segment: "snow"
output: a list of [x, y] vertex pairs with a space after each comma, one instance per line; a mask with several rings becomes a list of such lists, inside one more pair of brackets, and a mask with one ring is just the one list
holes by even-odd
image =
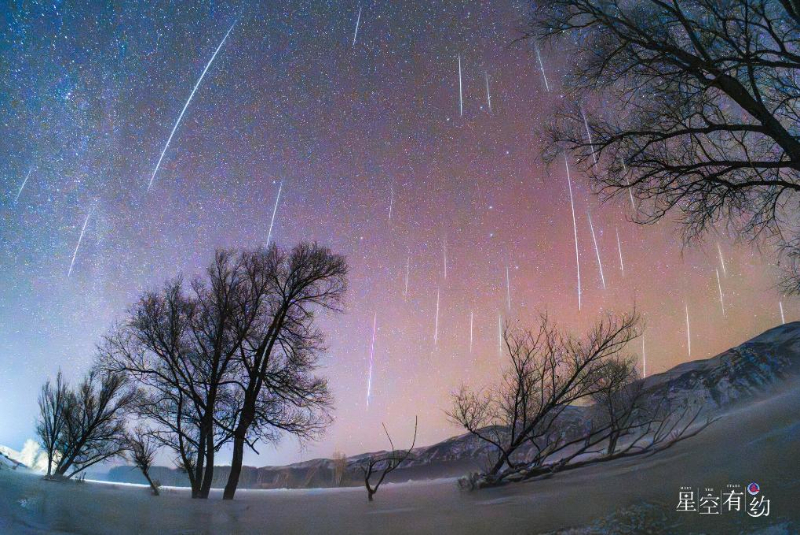
[[[800, 382], [795, 381], [791, 387], [753, 403], [739, 405], [701, 434], [655, 456], [605, 463], [557, 475], [553, 478], [474, 492], [459, 491], [454, 478], [383, 485], [372, 503], [368, 503], [364, 488], [255, 490], [240, 490], [233, 502], [222, 502], [220, 490], [214, 490], [209, 501], [190, 500], [188, 488], [165, 488], [162, 497], [152, 497], [146, 487], [132, 484], [109, 483], [47, 482], [36, 476], [8, 470], [0, 470], [0, 532], [6, 534], [57, 531], [73, 533], [424, 533], [492, 533], [547, 532], [574, 525], [576, 533], [613, 533], [624, 529], [679, 532], [691, 530], [712, 533], [750, 532], [768, 528], [777, 533], [795, 533], [800, 525], [800, 459], [795, 452], [800, 450]], [[771, 502], [771, 517], [752, 519], [744, 513], [707, 517], [675, 511], [679, 486], [710, 486], [720, 489], [729, 483], [745, 483], [757, 481]]]

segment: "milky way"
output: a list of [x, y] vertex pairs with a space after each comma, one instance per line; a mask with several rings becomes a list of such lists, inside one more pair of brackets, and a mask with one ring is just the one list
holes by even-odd
[[[383, 447], [380, 424], [403, 429], [419, 414], [419, 445], [459, 433], [443, 416], [451, 392], [463, 382], [479, 387], [499, 377], [502, 324], [531, 326], [542, 310], [569, 329], [585, 329], [601, 312], [636, 307], [647, 317], [647, 374], [657, 373], [689, 358], [706, 358], [798, 313], [796, 302], [778, 295], [770, 259], [720, 233], [705, 244], [684, 249], [672, 222], [642, 228], [630, 222], [633, 196], [599, 205], [584, 177], [587, 163], [569, 156], [575, 227], [562, 155], [549, 167], [542, 162], [543, 130], [563, 95], [563, 82], [570, 59], [543, 43], [512, 43], [528, 2], [425, 2], [323, 3], [283, 2], [69, 7], [54, 3], [9, 9], [0, 57], [0, 214], [0, 442], [18, 449], [33, 432], [37, 388], [61, 366], [72, 381], [90, 366], [95, 344], [141, 292], [183, 272], [187, 277], [201, 273], [216, 247], [290, 246], [301, 240], [316, 240], [347, 256], [352, 270], [345, 314], [321, 318], [330, 350], [322, 362], [336, 399], [336, 420], [325, 439], [302, 453], [291, 439], [244, 461], [249, 464], [273, 464], [343, 451], [349, 454]], [[576, 263], [620, 254], [620, 270], [599, 271], [583, 271], [580, 312], [576, 299]], [[588, 116], [603, 102], [582, 103]], [[198, 78], [218, 50], [198, 89]], [[638, 355], [645, 346], [637, 341], [630, 350]], [[379, 338], [370, 352], [375, 324]], [[685, 315], [691, 310], [691, 339]]]

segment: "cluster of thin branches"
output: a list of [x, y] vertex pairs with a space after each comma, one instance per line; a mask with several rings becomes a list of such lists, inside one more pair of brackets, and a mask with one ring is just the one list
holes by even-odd
[[[391, 451], [380, 454], [367, 456], [360, 464], [364, 477], [364, 482], [368, 495], [368, 501], [373, 501], [373, 497], [388, 474], [400, 467], [403, 463], [413, 458], [412, 452], [416, 442], [418, 421], [418, 417], [415, 417], [415, 424], [413, 437], [411, 445], [408, 449], [402, 450], [395, 449], [392, 439], [384, 423], [383, 428], [391, 447]], [[373, 483], [373, 476], [378, 477]]]
[[[325, 350], [323, 333], [314, 326], [319, 311], [340, 311], [346, 289], [347, 265], [344, 258], [317, 244], [303, 242], [287, 252], [274, 246], [241, 251], [219, 250], [205, 274], [185, 283], [181, 277], [168, 281], [160, 291], [145, 292], [121, 323], [113, 327], [99, 346], [96, 366], [76, 391], [69, 390], [59, 374], [54, 385], [47, 381], [41, 394], [39, 436], [51, 462], [60, 476], [73, 466], [73, 474], [107, 458], [129, 452], [156, 494], [158, 489], [148, 474], [158, 447], [172, 451], [177, 465], [188, 475], [193, 497], [207, 498], [211, 489], [216, 451], [229, 442], [234, 453], [223, 498], [233, 499], [239, 480], [245, 447], [255, 450], [259, 443], [276, 441], [286, 433], [303, 442], [319, 437], [331, 421], [332, 398], [325, 379], [316, 375], [319, 358]], [[132, 432], [125, 431], [125, 412], [141, 424]]]
[[650, 224], [672, 213], [683, 223], [687, 242], [699, 238], [721, 224], [736, 232], [736, 236], [777, 245], [788, 268], [783, 290], [797, 293], [800, 237], [797, 194], [800, 190], [800, 5], [794, 0], [692, 0], [688, 1], [554, 0], [536, 6], [522, 38], [554, 42], [569, 49], [573, 64], [564, 86], [569, 95], [549, 130], [550, 144], [545, 155], [551, 159], [565, 149], [574, 152], [603, 198], [631, 193], [635, 200], [635, 221]]
[[[638, 335], [639, 316], [635, 312], [621, 316], [609, 315], [599, 321], [584, 339], [577, 339], [562, 332], [543, 315], [537, 332], [505, 328], [504, 337], [510, 362], [499, 384], [480, 393], [463, 388], [453, 396], [453, 405], [448, 414], [450, 419], [487, 444], [491, 459], [484, 472], [472, 478], [471, 484], [479, 486], [499, 484], [510, 479], [526, 479], [605, 460], [660, 451], [683, 439], [693, 436], [712, 422], [698, 423], [702, 408], [695, 404], [675, 401], [663, 396], [656, 401], [644, 391], [644, 382], [639, 380], [633, 359], [624, 355], [626, 345]], [[567, 413], [576, 409], [576, 404], [583, 404], [580, 410], [583, 427], [577, 429]]]
[[124, 375], [92, 369], [76, 387], [70, 387], [59, 370], [54, 384], [47, 380], [40, 393], [39, 400], [40, 412], [35, 430], [47, 457], [47, 477], [70, 478], [96, 464], [124, 454], [127, 450], [125, 430], [125, 416], [135, 399], [135, 392], [130, 388]]

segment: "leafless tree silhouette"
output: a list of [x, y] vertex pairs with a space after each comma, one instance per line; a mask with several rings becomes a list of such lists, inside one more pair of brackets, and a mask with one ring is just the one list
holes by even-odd
[[[506, 349], [511, 362], [498, 386], [484, 392], [475, 392], [463, 387], [453, 397], [453, 407], [448, 413], [449, 418], [489, 445], [493, 463], [481, 473], [473, 474], [462, 483], [471, 488], [497, 485], [509, 481], [551, 476], [555, 473], [622, 457], [656, 453], [697, 434], [715, 420], [700, 421], [702, 406], [685, 400], [670, 400], [666, 394], [657, 396], [646, 390], [646, 383], [638, 378], [633, 359], [624, 355], [627, 343], [638, 335], [639, 316], [635, 312], [619, 316], [608, 315], [599, 321], [582, 341], [560, 332], [543, 314], [538, 331], [505, 329]], [[576, 402], [583, 402], [579, 409]]]
[[[69, 478], [100, 462], [122, 455], [126, 450], [124, 419], [127, 410], [133, 402], [135, 393], [130, 389], [124, 375], [100, 371], [92, 369], [74, 389], [68, 388], [58, 375], [54, 389], [47, 382], [43, 388], [39, 424], [43, 446], [46, 450], [54, 444], [53, 452], [48, 454], [48, 459], [56, 465], [52, 474], [59, 478]], [[60, 414], [61, 422], [56, 422], [55, 413]]]
[[151, 431], [138, 426], [137, 428], [127, 434], [128, 455], [138, 469], [139, 468], [149, 485], [154, 495], [159, 497], [159, 484], [151, 479], [150, 472], [159, 446], [159, 442], [154, 436]]
[[784, 290], [797, 293], [800, 237], [797, 205], [800, 188], [800, 84], [800, 4], [795, 0], [712, 0], [623, 2], [616, 0], [555, 0], [536, 4], [522, 38], [549, 41], [568, 50], [574, 66], [565, 81], [566, 104], [559, 109], [549, 133], [552, 142], [544, 153], [550, 160], [566, 149], [574, 152], [603, 198], [631, 193], [637, 199], [635, 221], [650, 224], [673, 212], [683, 223], [687, 242], [700, 237], [719, 222], [729, 226], [742, 238], [763, 238], [780, 247], [788, 264]]
[[285, 432], [302, 441], [317, 438], [331, 421], [329, 413], [332, 402], [326, 380], [313, 375], [320, 354], [325, 350], [323, 334], [315, 327], [315, 317], [320, 310], [339, 311], [346, 289], [347, 264], [344, 258], [317, 244], [301, 243], [289, 251], [283, 251], [274, 246], [254, 257], [247, 273], [249, 287], [255, 288], [249, 307], [254, 319], [248, 324], [240, 324], [236, 331], [242, 333], [243, 341], [236, 356], [237, 377], [233, 396], [229, 400], [223, 430], [232, 437], [233, 451], [230, 475], [222, 499], [234, 498], [240, 475], [245, 445], [253, 449], [258, 442], [277, 440]]
[[[364, 481], [368, 496], [368, 501], [373, 501], [373, 496], [378, 490], [387, 475], [395, 470], [412, 456], [412, 451], [415, 445], [417, 433], [418, 420], [415, 416], [415, 425], [413, 438], [411, 446], [406, 450], [396, 450], [385, 424], [382, 424], [383, 428], [391, 447], [391, 451], [383, 454], [373, 455], [368, 456], [363, 462], [361, 466], [364, 476]], [[379, 478], [373, 485], [371, 481], [374, 474]]]
[[59, 370], [54, 385], [48, 378], [43, 386], [38, 400], [39, 414], [36, 425], [36, 432], [41, 445], [47, 456], [47, 470], [46, 477], [51, 477], [57, 451], [66, 425], [68, 388], [63, 378], [61, 370]]

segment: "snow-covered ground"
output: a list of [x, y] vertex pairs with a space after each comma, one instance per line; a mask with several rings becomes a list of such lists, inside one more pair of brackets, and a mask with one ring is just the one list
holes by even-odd
[[[550, 479], [473, 492], [460, 491], [453, 479], [384, 485], [370, 504], [362, 488], [290, 490], [242, 490], [233, 502], [223, 502], [217, 490], [208, 501], [191, 500], [186, 489], [166, 488], [160, 497], [150, 496], [146, 488], [134, 485], [43, 481], [39, 476], [4, 469], [0, 470], [0, 533], [396, 533], [536, 533], [581, 526], [571, 533], [680, 533], [687, 532], [726, 533], [757, 533], [769, 527], [769, 533], [798, 533], [800, 527], [800, 382], [794, 379], [769, 397], [736, 408], [698, 436], [655, 456], [612, 462], [560, 474]], [[750, 518], [745, 511], [709, 516], [676, 511], [680, 487], [723, 489], [729, 483], [745, 485], [757, 481], [770, 504], [770, 517]]]

